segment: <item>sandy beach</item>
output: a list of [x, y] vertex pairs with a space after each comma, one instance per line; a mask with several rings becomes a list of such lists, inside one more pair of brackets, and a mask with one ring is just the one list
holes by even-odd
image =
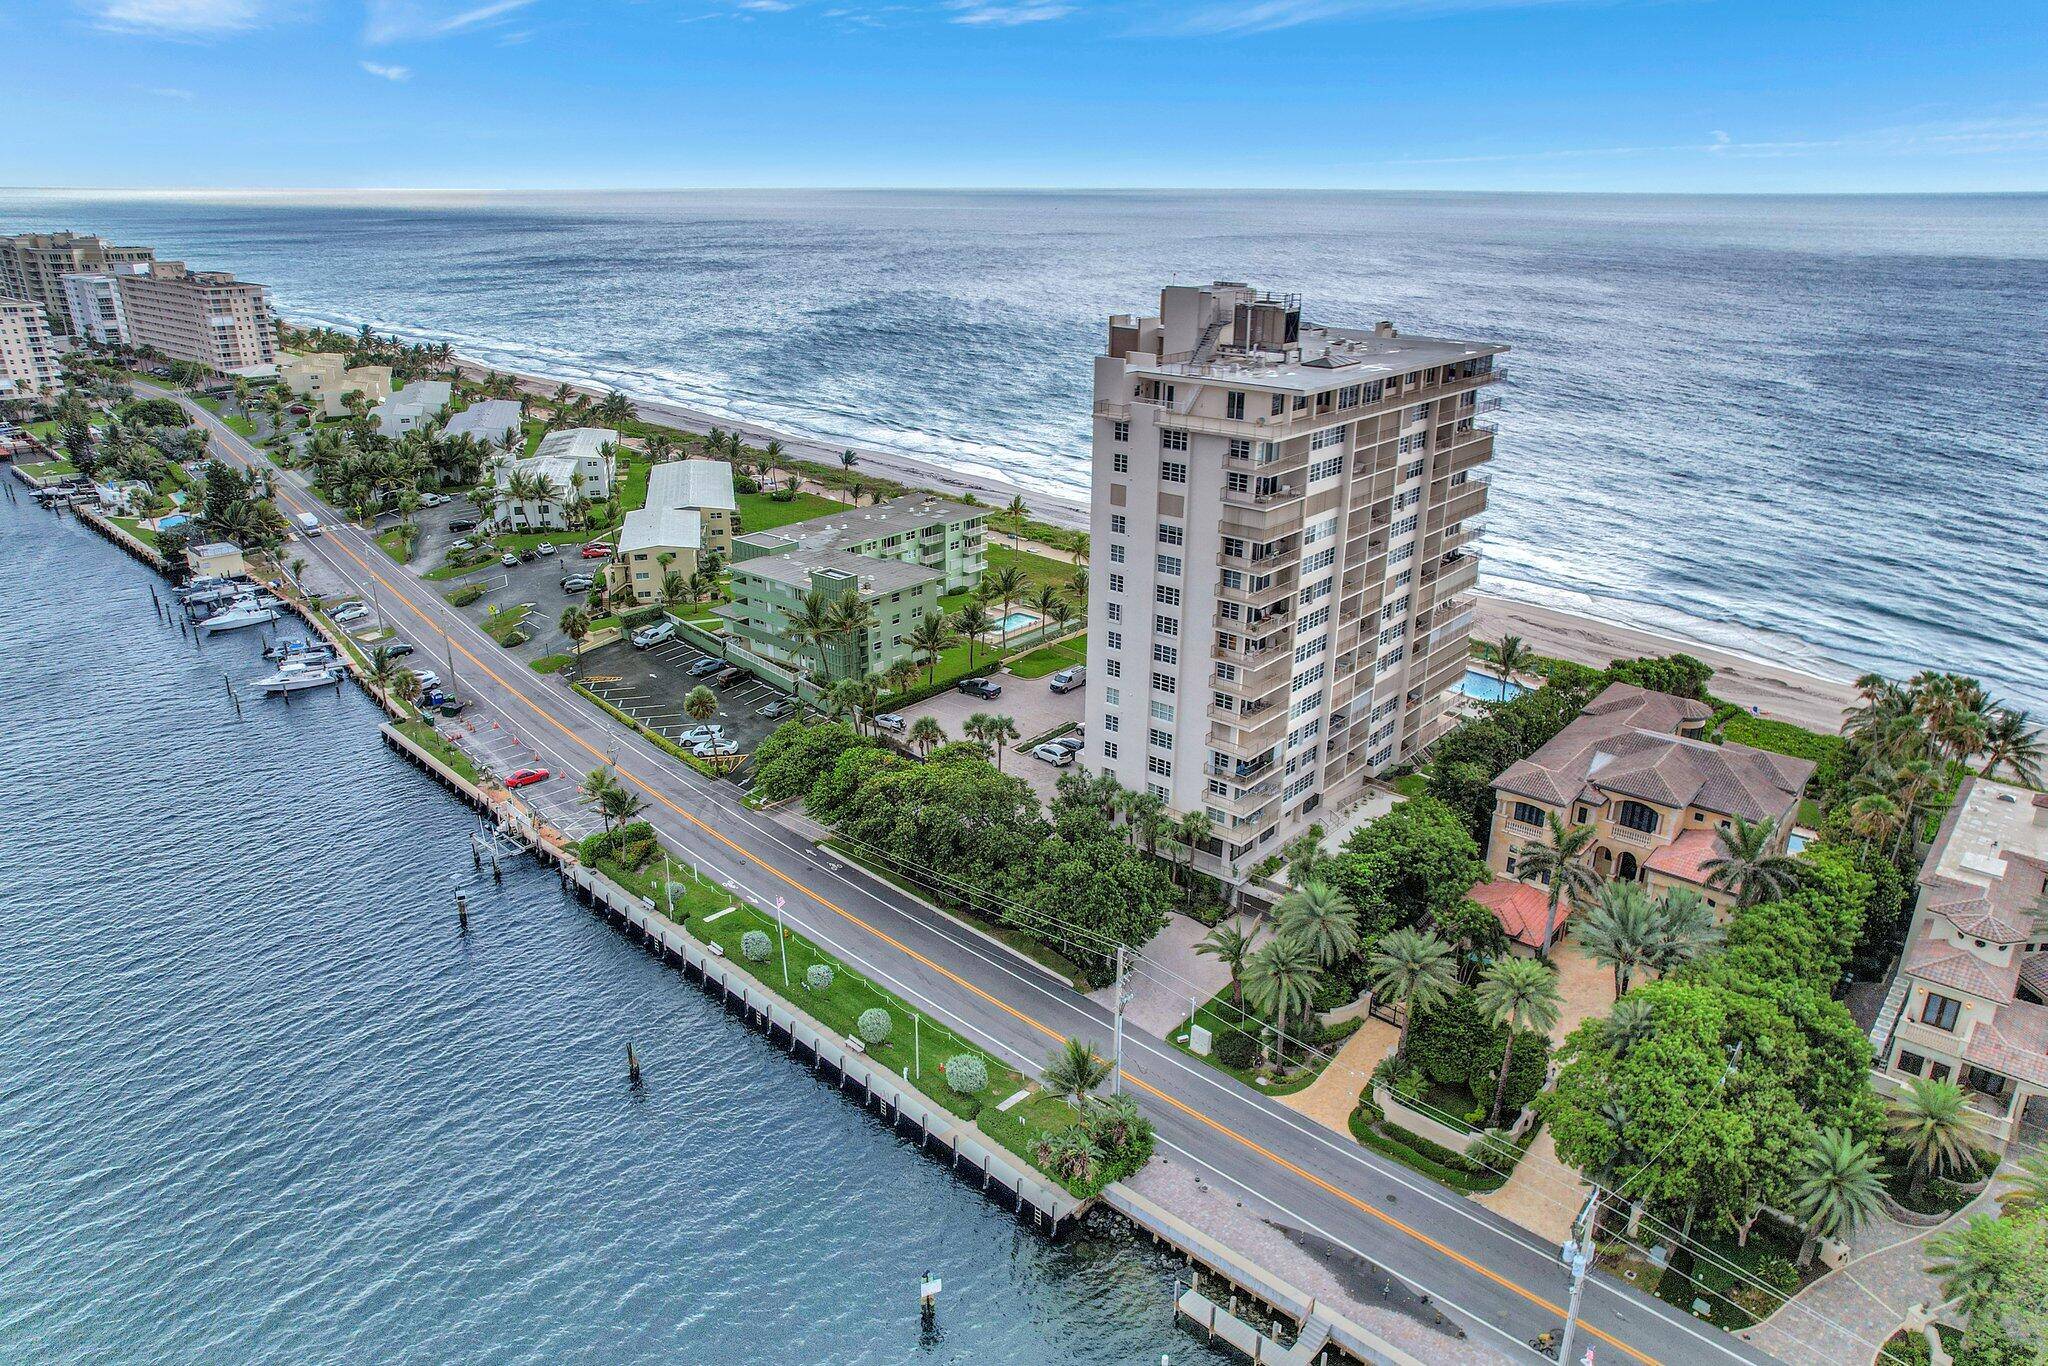
[[[1774, 718], [1829, 732], [1836, 731], [1855, 697], [1851, 684], [1687, 639], [1497, 595], [1477, 593], [1473, 639], [1496, 639], [1510, 631], [1539, 653], [1600, 667], [1617, 658], [1684, 651], [1712, 665], [1717, 670], [1712, 686], [1716, 695]], [[1022, 495], [1033, 517], [1060, 526], [1085, 530], [1089, 516], [1085, 504], [885, 452], [855, 447], [859, 468], [910, 485], [956, 495], [969, 494], [999, 508]], [[791, 457], [836, 465], [845, 447], [714, 416], [670, 402], [635, 400], [636, 411], [643, 420], [701, 434], [716, 426], [739, 431], [752, 445], [778, 439]], [[559, 381], [514, 372], [528, 394], [547, 399], [561, 386]], [[460, 369], [478, 378], [492, 368], [457, 358]], [[572, 384], [569, 389], [601, 399], [607, 390]]]

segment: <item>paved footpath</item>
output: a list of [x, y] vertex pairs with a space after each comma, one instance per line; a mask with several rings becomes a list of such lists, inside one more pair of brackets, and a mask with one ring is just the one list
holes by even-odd
[[1997, 1213], [1997, 1197], [2010, 1186], [1995, 1177], [1985, 1191], [1942, 1224], [1931, 1228], [1906, 1224], [1882, 1215], [1858, 1230], [1850, 1241], [1851, 1257], [1843, 1266], [1810, 1284], [1777, 1312], [1743, 1335], [1753, 1344], [1793, 1366], [1859, 1366], [1872, 1361], [1879, 1347], [1902, 1325], [1907, 1309], [1916, 1304], [1930, 1305], [1942, 1298], [1938, 1282], [1925, 1269], [1928, 1240], [1980, 1213]]
[[[285, 512], [320, 512], [326, 535], [292, 543], [291, 554], [320, 562], [366, 594], [373, 584], [398, 633], [431, 659], [444, 660], [480, 724], [493, 720], [520, 737], [557, 773], [575, 775], [602, 765], [613, 745], [618, 776], [647, 801], [647, 816], [668, 848], [758, 904], [783, 903], [786, 920], [813, 940], [1033, 1075], [1060, 1039], [1080, 1036], [1105, 1049], [1112, 1031], [1104, 1008], [875, 880], [853, 872], [783, 826], [746, 808], [730, 783], [709, 781], [608, 720], [554, 676], [534, 674], [310, 492], [301, 476], [285, 471], [275, 480]], [[1554, 1247], [1494, 1214], [1264, 1097], [1137, 1029], [1127, 1041], [1123, 1083], [1158, 1130], [1160, 1154], [1215, 1186], [1253, 1196], [1278, 1219], [1424, 1293], [1476, 1343], [1531, 1361], [1527, 1341], [1561, 1325], [1565, 1289]], [[1581, 1329], [1603, 1361], [1734, 1364], [1767, 1360], [1760, 1351], [1604, 1276], [1588, 1284]], [[268, 462], [204, 408], [179, 398], [225, 458], [249, 466]], [[1452, 1347], [1441, 1360], [1473, 1360]]]

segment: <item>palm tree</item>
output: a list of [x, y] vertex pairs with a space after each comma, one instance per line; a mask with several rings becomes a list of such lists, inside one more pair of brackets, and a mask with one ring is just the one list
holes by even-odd
[[921, 757], [928, 756], [933, 749], [945, 743], [945, 735], [939, 722], [931, 716], [922, 716], [912, 723], [906, 735], [906, 743]]
[[644, 809], [644, 802], [624, 784], [619, 783], [604, 792], [598, 799], [599, 810], [608, 830], [630, 820]]
[[817, 651], [819, 667], [818, 677], [821, 686], [831, 680], [827, 644], [835, 630], [834, 599], [821, 590], [813, 589], [806, 592], [789, 618], [789, 630], [799, 645], [812, 647]]
[[1929, 1177], [1941, 1170], [1958, 1171], [1973, 1162], [1975, 1149], [1971, 1140], [1972, 1126], [1967, 1114], [1964, 1093], [1955, 1083], [1914, 1077], [1893, 1097], [1888, 1126], [1909, 1154], [1913, 1171], [1910, 1189], [1916, 1195]]
[[993, 630], [993, 623], [980, 599], [969, 599], [952, 623], [953, 629], [969, 643], [970, 651], [969, 666], [970, 672], [976, 665], [976, 652], [979, 639]]
[[2034, 727], [2027, 711], [2001, 707], [1992, 712], [1984, 734], [1981, 752], [1985, 757], [1982, 775], [1990, 778], [2001, 765], [2010, 769], [2021, 782], [2029, 786], [2040, 786], [2044, 760], [2048, 760], [2048, 752], [2044, 747], [2040, 730]]
[[387, 696], [392, 694], [399, 675], [407, 671], [399, 661], [400, 657], [387, 646], [378, 646], [373, 651], [369, 662], [368, 677], [370, 682], [378, 692]]
[[690, 690], [683, 700], [682, 708], [690, 719], [700, 724], [709, 722], [718, 712], [718, 698], [710, 687], [700, 684]]
[[930, 611], [913, 624], [905, 639], [912, 652], [922, 660], [926, 666], [928, 682], [935, 682], [936, 663], [941, 654], [953, 643], [955, 638], [942, 613]]
[[2008, 1170], [2006, 1179], [2012, 1184], [2006, 1193], [2000, 1197], [2001, 1208], [2008, 1214], [2048, 1207], [2048, 1150], [2038, 1150], [2019, 1159], [2016, 1164], [2017, 1171]]
[[1247, 961], [1244, 980], [1245, 992], [1254, 1010], [1273, 1022], [1277, 1031], [1276, 1065], [1284, 1071], [1286, 1063], [1286, 1032], [1289, 1020], [1305, 1014], [1312, 1008], [1322, 971], [1313, 947], [1283, 935], [1272, 938]]
[[1732, 892], [1740, 906], [1751, 906], [1789, 893], [1798, 883], [1798, 866], [1793, 859], [1776, 851], [1777, 823], [1769, 817], [1753, 822], [1735, 815], [1732, 825], [1715, 829], [1717, 853], [1702, 863], [1707, 885]]
[[1028, 589], [1028, 580], [1021, 570], [1012, 565], [996, 569], [991, 569], [984, 574], [979, 587], [980, 595], [987, 599], [1001, 602], [1003, 606], [1003, 620], [1007, 621], [1012, 612], [1013, 603]]
[[915, 683], [918, 671], [915, 663], [907, 657], [901, 657], [892, 662], [883, 673], [883, 678], [891, 694], [903, 694]]
[[1656, 934], [1651, 944], [1648, 965], [1661, 973], [1667, 973], [1693, 960], [1718, 944], [1723, 934], [1712, 911], [1698, 893], [1684, 888], [1672, 888], [1651, 904], [1657, 920]]
[[1215, 958], [1228, 969], [1234, 1004], [1241, 1010], [1244, 1002], [1243, 973], [1256, 943], [1257, 929], [1248, 934], [1234, 921], [1225, 921], [1214, 927], [1196, 947], [1197, 953]]
[[851, 471], [858, 462], [859, 458], [857, 453], [852, 448], [841, 450], [840, 459], [843, 469]]
[[1504, 634], [1498, 642], [1481, 645], [1481, 655], [1505, 689], [1512, 681], [1512, 675], [1527, 668], [1535, 660], [1535, 655], [1517, 634]]
[[1069, 1185], [1080, 1185], [1094, 1181], [1104, 1155], [1089, 1133], [1081, 1125], [1071, 1125], [1036, 1138], [1031, 1147], [1032, 1156], [1041, 1168]]
[[1329, 967], [1356, 949], [1359, 943], [1356, 911], [1347, 898], [1332, 885], [1310, 879], [1281, 898], [1276, 908], [1279, 933], [1303, 942], [1313, 951], [1320, 965]]
[[580, 655], [583, 642], [590, 633], [591, 619], [588, 613], [581, 608], [570, 605], [562, 611], [558, 624], [563, 634], [571, 639], [577, 672], [580, 677]]
[[1598, 833], [1590, 825], [1565, 826], [1557, 815], [1546, 813], [1547, 842], [1523, 849], [1518, 864], [1518, 877], [1541, 881], [1548, 886], [1547, 922], [1539, 956], [1547, 960], [1560, 924], [1559, 908], [1567, 896], [1575, 906], [1590, 894], [1600, 881], [1584, 860]]
[[1867, 793], [1853, 799], [1848, 806], [1847, 823], [1849, 830], [1863, 840], [1863, 852], [1867, 854], [1873, 841], [1881, 847], [1895, 834], [1903, 822], [1903, 816], [1895, 802], [1888, 796], [1881, 793]]
[[1797, 1260], [1800, 1267], [1808, 1266], [1819, 1239], [1845, 1237], [1881, 1208], [1881, 1183], [1877, 1174], [1878, 1160], [1866, 1144], [1842, 1129], [1828, 1128], [1817, 1131], [1796, 1158], [1793, 1166], [1792, 1211], [1804, 1221], [1808, 1230]]
[[1187, 907], [1192, 908], [1196, 883], [1193, 867], [1196, 852], [1214, 837], [1214, 821], [1203, 811], [1193, 811], [1186, 814], [1173, 824], [1169, 834], [1180, 852], [1176, 856], [1176, 866], [1181, 868]]
[[1605, 1046], [1618, 1057], [1625, 1057], [1630, 1049], [1652, 1037], [1655, 1031], [1651, 1003], [1642, 997], [1625, 997], [1617, 1002], [1601, 1025], [1601, 1039]]
[[1022, 525], [1028, 514], [1028, 509], [1022, 495], [1013, 497], [1005, 509], [1006, 514], [1012, 519], [1013, 550], [1021, 544]]
[[1366, 962], [1374, 996], [1399, 1001], [1404, 1013], [1395, 1058], [1404, 1060], [1414, 1016], [1420, 1011], [1432, 1009], [1447, 1000], [1458, 984], [1454, 949], [1435, 934], [1402, 927], [1383, 936]]
[[868, 671], [867, 662], [869, 651], [863, 648], [863, 635], [877, 627], [878, 619], [871, 603], [860, 598], [855, 592], [843, 592], [833, 603], [830, 614], [831, 634], [840, 639], [849, 677], [865, 677]]
[[610, 767], [600, 767], [589, 772], [579, 786], [580, 793], [598, 809], [606, 831], [611, 831], [616, 823], [615, 810], [622, 808], [628, 803], [632, 803], [632, 810], [625, 813], [628, 817], [639, 809], [638, 802]]
[[1042, 1084], [1047, 1092], [1064, 1098], [1077, 1109], [1083, 1108], [1096, 1088], [1109, 1076], [1110, 1064], [1099, 1056], [1090, 1044], [1078, 1038], [1067, 1038], [1048, 1058], [1042, 1076]]
[[2014, 1256], [2004, 1222], [1987, 1215], [1976, 1215], [1960, 1227], [1933, 1238], [1928, 1244], [1929, 1260], [1925, 1269], [1939, 1280], [1945, 1300], [1954, 1304], [1974, 1327], [1978, 1316], [1994, 1313], [1999, 1286]]
[[1598, 888], [1593, 906], [1583, 917], [1577, 930], [1579, 945], [1597, 965], [1611, 968], [1616, 1001], [1630, 989], [1634, 973], [1648, 964], [1655, 950], [1660, 918], [1639, 886], [1631, 882], [1608, 882]]
[[660, 600], [666, 610], [672, 611], [691, 597], [692, 586], [690, 579], [679, 570], [669, 570], [663, 574], [660, 586]]
[[1503, 1056], [1487, 1126], [1499, 1125], [1516, 1032], [1528, 1029], [1547, 1035], [1557, 1023], [1562, 1002], [1556, 970], [1546, 963], [1533, 959], [1510, 956], [1495, 960], [1483, 973], [1475, 989], [1475, 1001], [1484, 1017], [1497, 1026], [1507, 1025]]
[[1001, 772], [1004, 752], [1010, 743], [1020, 738], [1021, 734], [1013, 719], [1005, 715], [995, 714], [986, 716], [982, 739], [993, 747], [996, 767]]

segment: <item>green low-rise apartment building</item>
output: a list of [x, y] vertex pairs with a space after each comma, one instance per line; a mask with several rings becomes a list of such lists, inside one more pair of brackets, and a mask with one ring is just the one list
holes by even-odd
[[890, 560], [934, 571], [941, 576], [947, 594], [975, 585], [986, 567], [985, 526], [989, 510], [937, 498], [906, 498], [741, 535], [734, 539], [732, 557], [735, 567], [755, 559], [800, 550], [814, 554], [833, 550], [867, 558]]
[[[913, 625], [928, 612], [938, 612], [945, 581], [937, 570], [894, 559], [872, 558], [841, 550], [797, 550], [761, 556], [730, 567], [730, 604], [717, 609], [732, 637], [745, 648], [781, 668], [825, 682], [880, 672], [912, 653], [906, 639]], [[860, 631], [819, 641], [808, 639], [799, 629], [805, 596], [815, 590], [831, 601], [852, 595], [871, 609], [871, 625]]]

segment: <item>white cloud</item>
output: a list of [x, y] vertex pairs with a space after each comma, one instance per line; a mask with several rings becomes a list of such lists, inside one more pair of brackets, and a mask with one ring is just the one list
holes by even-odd
[[1330, 20], [1412, 16], [1463, 11], [1520, 8], [1566, 3], [1581, 3], [1585, 0], [1262, 0], [1249, 4], [1213, 4], [1187, 11], [1173, 27], [1186, 33], [1211, 34], [1270, 31]]
[[1727, 158], [1795, 158], [1834, 152], [1877, 153], [1892, 156], [1975, 156], [2048, 149], [2048, 111], [2040, 114], [1903, 125], [1829, 137], [1745, 141], [1717, 128], [1703, 142], [1539, 149], [1511, 152], [1419, 158], [1399, 158], [1372, 164], [1396, 166], [1507, 164], [1690, 154]]
[[464, 7], [452, 6], [432, 0], [369, 0], [364, 36], [367, 43], [380, 44], [410, 39], [424, 39], [456, 34], [490, 24], [531, 4], [534, 0], [489, 0], [483, 4]]
[[400, 65], [386, 65], [363, 60], [360, 64], [362, 70], [369, 74], [389, 81], [400, 82], [407, 80], [412, 73], [410, 68]]
[[789, 0], [738, 0], [738, 8], [754, 12], [775, 13], [787, 11], [795, 7]]
[[216, 37], [256, 27], [269, 17], [267, 0], [84, 0], [99, 27], [114, 31], [191, 38]]
[[1019, 0], [1015, 3], [1004, 3], [999, 0], [951, 0], [945, 7], [954, 12], [953, 22], [967, 25], [1010, 27], [1060, 19], [1074, 12], [1075, 6], [1053, 0]]

